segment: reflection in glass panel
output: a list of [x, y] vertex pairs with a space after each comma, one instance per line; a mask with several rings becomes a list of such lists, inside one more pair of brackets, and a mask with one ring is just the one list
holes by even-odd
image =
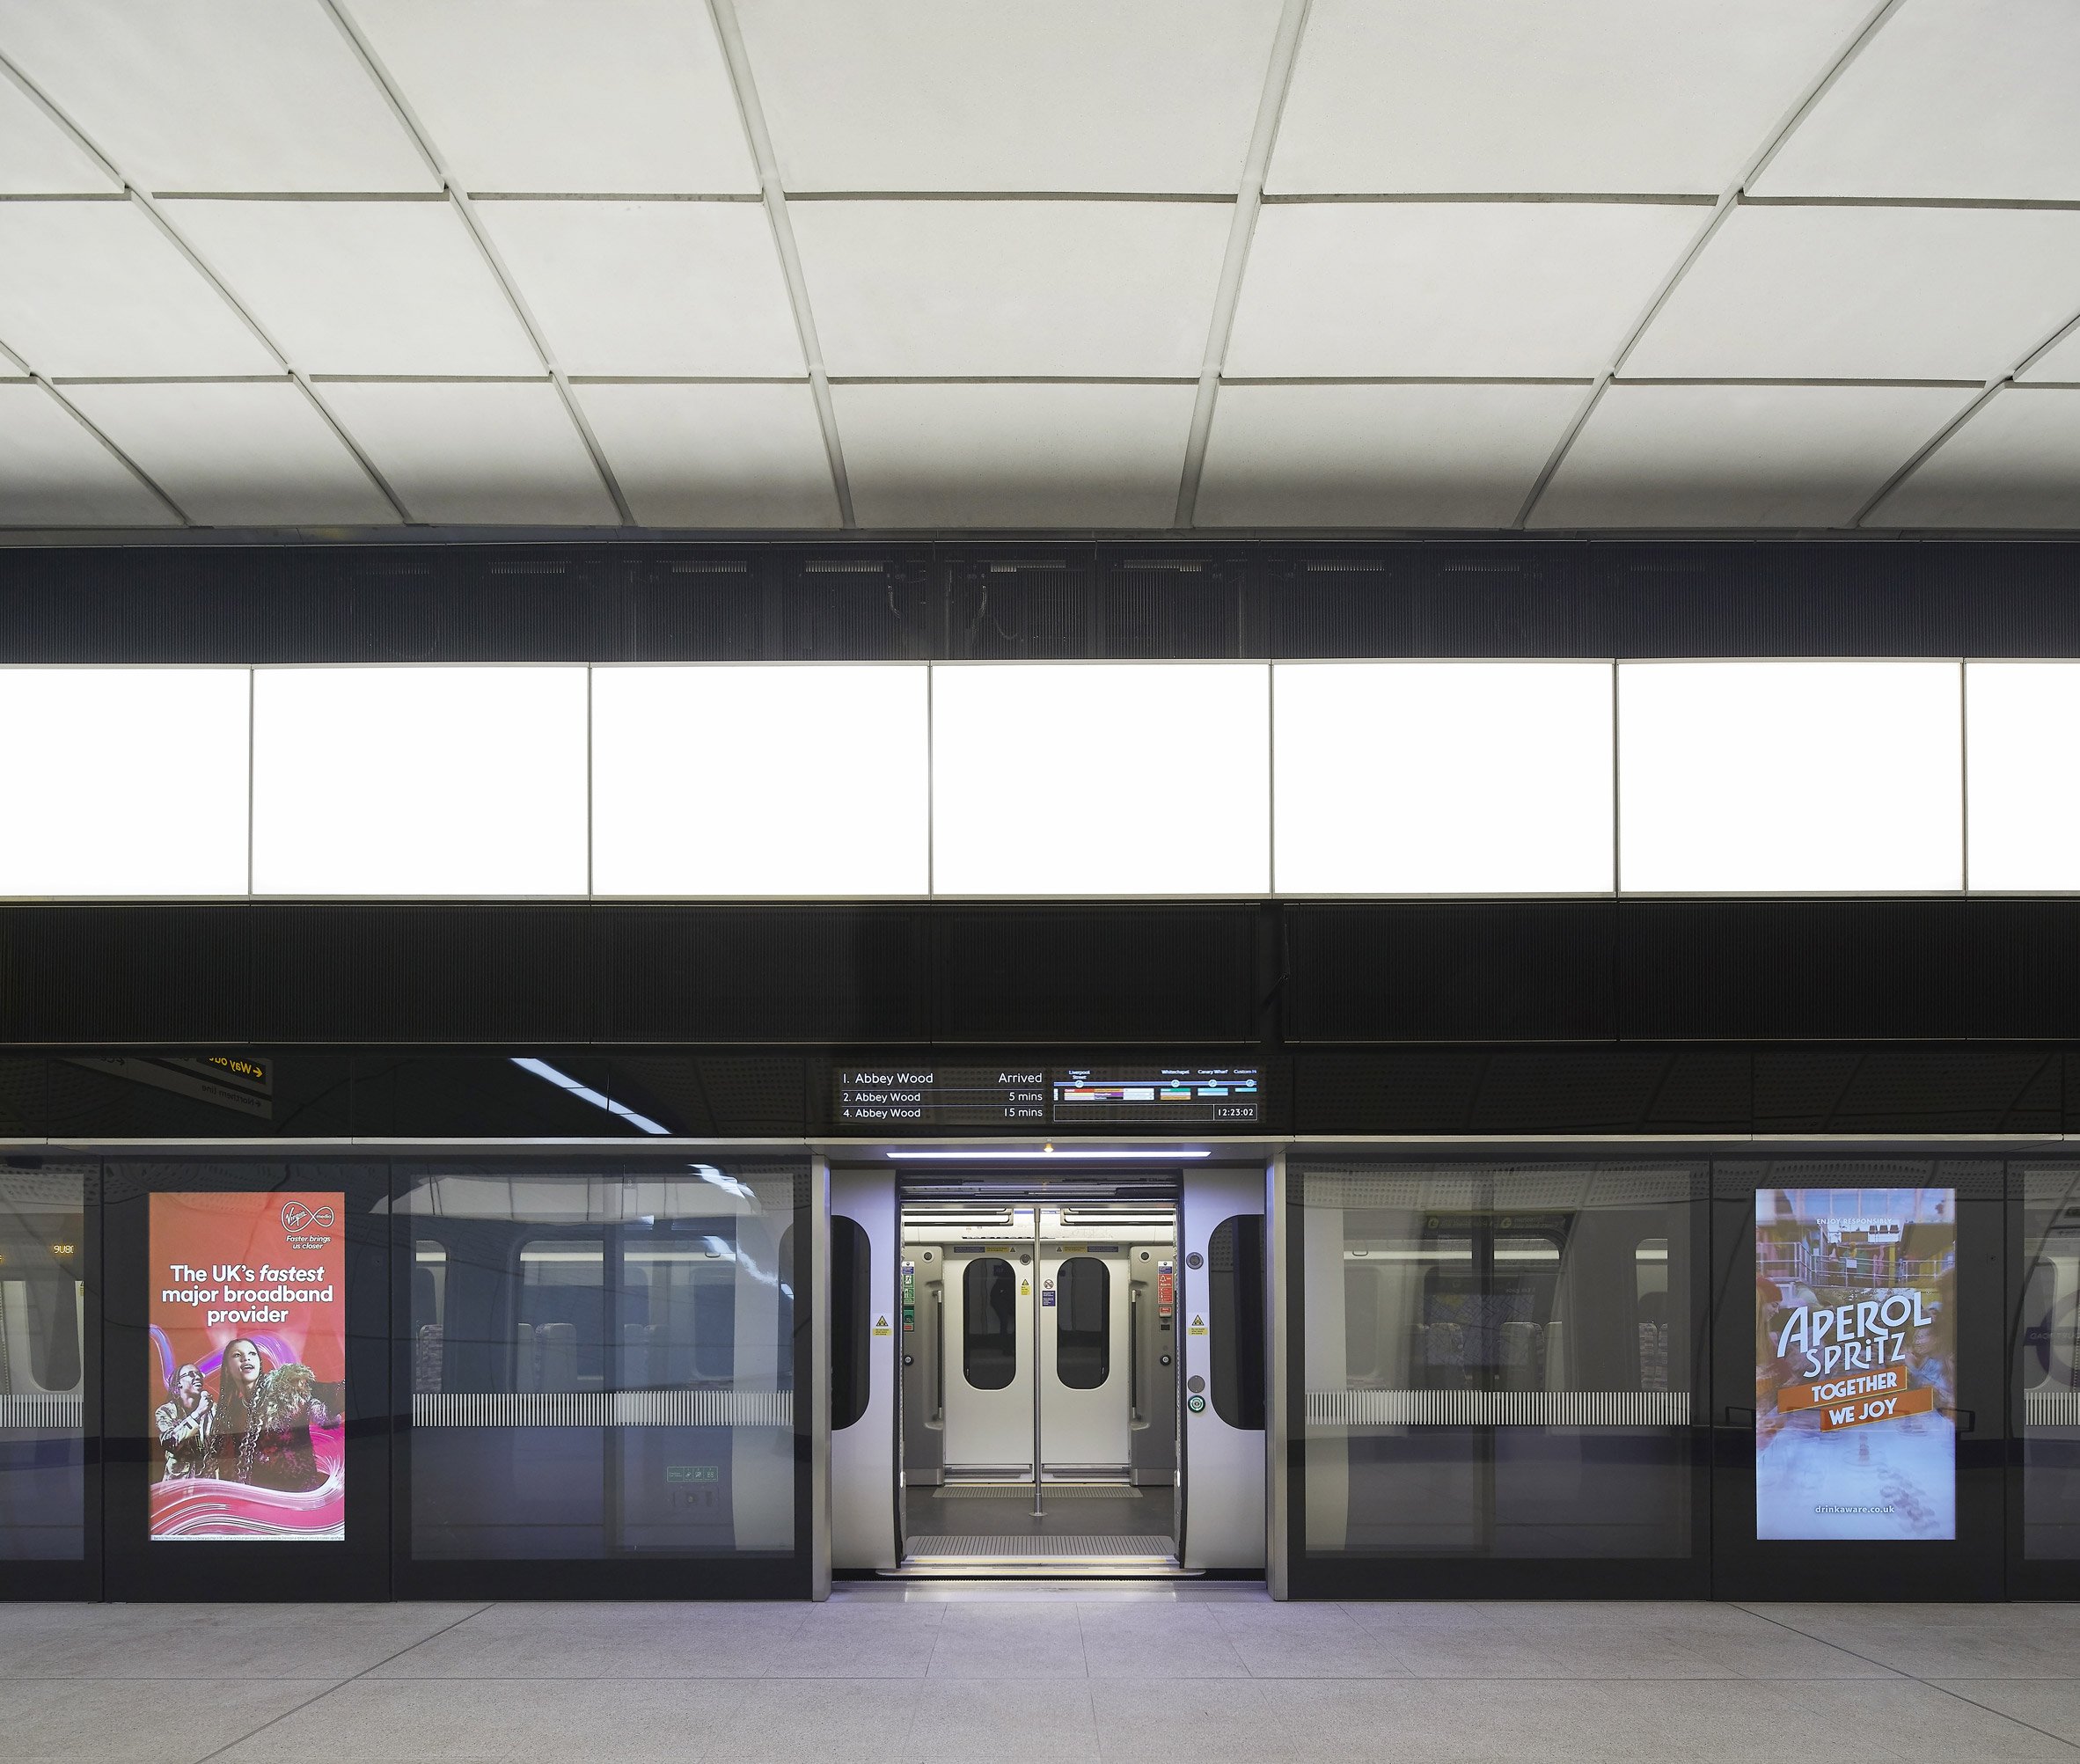
[[1057, 1275], [1056, 1374], [1065, 1387], [1080, 1390], [1098, 1389], [1108, 1380], [1110, 1364], [1110, 1274], [1105, 1263], [1095, 1256], [1079, 1256], [1063, 1262]]
[[0, 1170], [0, 1560], [79, 1560], [84, 1553], [84, 1290], [83, 1277], [85, 1175], [77, 1170]]
[[795, 1547], [793, 1226], [801, 1188], [794, 1170], [694, 1165], [653, 1175], [431, 1174], [418, 1179], [401, 1203], [413, 1243], [411, 1316], [413, 1411], [410, 1468], [413, 1554], [420, 1559], [594, 1557], [620, 1554], [791, 1552]]
[[2080, 1166], [2047, 1166], [2023, 1170], [2024, 1255], [2019, 1325], [2015, 1334], [2022, 1439], [2024, 1555], [2037, 1560], [2080, 1560]]
[[997, 1257], [978, 1257], [970, 1263], [963, 1277], [963, 1370], [969, 1385], [981, 1390], [1007, 1388], [1014, 1380], [1016, 1366], [1015, 1279], [1010, 1263]]
[[1324, 1555], [1446, 1554], [1505, 1557], [1686, 1555], [1692, 1548], [1689, 1246], [1703, 1229], [1703, 1167], [1420, 1167], [1341, 1165], [1300, 1170], [1296, 1184], [1304, 1266], [1306, 1547]]

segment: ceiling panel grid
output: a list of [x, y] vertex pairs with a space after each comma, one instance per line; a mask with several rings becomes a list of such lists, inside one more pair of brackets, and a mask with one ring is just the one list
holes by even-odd
[[2080, 417], [2080, 26], [2068, 0], [1156, 0], [980, 9], [956, 0], [0, 0], [0, 363], [20, 370], [0, 407], [0, 527], [68, 528], [164, 522], [240, 527], [435, 524], [1125, 531], [2074, 529]]

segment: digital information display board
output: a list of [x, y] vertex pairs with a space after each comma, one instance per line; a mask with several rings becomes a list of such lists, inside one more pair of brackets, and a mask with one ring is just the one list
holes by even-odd
[[868, 1127], [911, 1128], [1118, 1126], [1123, 1124], [1251, 1126], [1260, 1121], [1260, 1074], [1256, 1067], [1183, 1067], [1116, 1065], [1059, 1068], [947, 1067], [884, 1067], [841, 1070], [837, 1075], [836, 1110], [840, 1124]]

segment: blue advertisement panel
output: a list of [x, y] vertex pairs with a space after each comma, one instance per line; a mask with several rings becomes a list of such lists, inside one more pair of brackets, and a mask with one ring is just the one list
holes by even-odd
[[1756, 1537], [1761, 1540], [1947, 1541], [1956, 1537], [1956, 1196], [1952, 1189], [1762, 1189], [1756, 1193]]

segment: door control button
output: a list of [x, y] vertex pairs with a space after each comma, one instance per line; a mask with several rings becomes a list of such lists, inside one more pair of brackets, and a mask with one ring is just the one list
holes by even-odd
[[1198, 1394], [1188, 1396], [1187, 1402], [1188, 1409], [1194, 1414], [1203, 1413], [1206, 1405], [1205, 1398]]
[[1172, 1363], [1172, 1356], [1167, 1352], [1160, 1356], [1160, 1365], [1168, 1368]]
[[1204, 1258], [1200, 1252], [1194, 1251], [1188, 1254], [1186, 1257], [1186, 1264], [1189, 1269], [1197, 1270], [1203, 1266]]

